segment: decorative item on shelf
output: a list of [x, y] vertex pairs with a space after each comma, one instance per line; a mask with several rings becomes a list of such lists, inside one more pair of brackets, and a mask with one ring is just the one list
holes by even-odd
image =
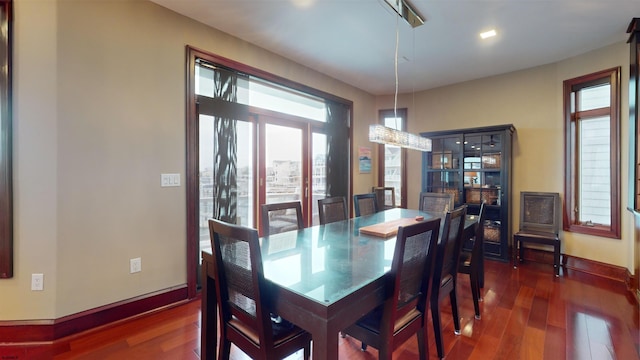
[[484, 231], [484, 241], [495, 242], [499, 242], [500, 240], [500, 223], [496, 221], [487, 221], [485, 222]]
[[[432, 144], [430, 139], [404, 131], [399, 130], [379, 124], [369, 126], [369, 141], [377, 143], [430, 152], [432, 149]], [[423, 24], [424, 20], [410, 4], [404, 0], [384, 0], [396, 13], [399, 17], [404, 19], [413, 27], [419, 26]], [[396, 19], [395, 57], [394, 59], [395, 79], [394, 116], [397, 119], [398, 75], [398, 50], [399, 36], [398, 23]]]
[[484, 153], [482, 157], [482, 163], [484, 168], [495, 169], [499, 169], [501, 165], [500, 162], [500, 153]]

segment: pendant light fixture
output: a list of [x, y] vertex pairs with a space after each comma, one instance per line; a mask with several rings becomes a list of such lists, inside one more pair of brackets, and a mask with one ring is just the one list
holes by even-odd
[[[377, 143], [395, 146], [422, 151], [431, 151], [432, 144], [430, 139], [404, 131], [395, 129], [379, 124], [369, 126], [369, 141]], [[423, 24], [424, 20], [413, 8], [409, 3], [403, 0], [384, 0], [399, 16], [407, 21], [414, 28]], [[394, 61], [395, 77], [394, 116], [397, 120], [398, 73], [398, 46], [399, 40], [398, 19], [396, 19], [396, 28], [395, 51]]]

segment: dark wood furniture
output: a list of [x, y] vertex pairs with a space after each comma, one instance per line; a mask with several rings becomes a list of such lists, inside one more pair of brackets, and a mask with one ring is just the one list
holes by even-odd
[[368, 193], [366, 194], [358, 194], [354, 195], [354, 212], [356, 217], [364, 215], [369, 215], [378, 212], [378, 205], [377, 198], [375, 193]]
[[628, 178], [629, 190], [629, 204], [633, 203], [634, 223], [635, 227], [634, 236], [634, 245], [635, 251], [633, 259], [634, 276], [631, 283], [631, 287], [634, 291], [637, 299], [640, 301], [640, 140], [639, 136], [640, 126], [640, 31], [640, 17], [635, 17], [631, 21], [627, 29], [630, 54], [629, 69], [629, 119], [630, 149], [629, 180]]
[[432, 140], [432, 152], [423, 152], [422, 181], [422, 192], [448, 193], [453, 195], [455, 206], [468, 205], [468, 213], [478, 215], [481, 203], [487, 203], [487, 219], [492, 222], [485, 227], [484, 247], [485, 257], [508, 262], [512, 230], [510, 220], [512, 139], [515, 128], [511, 124], [464, 129], [420, 133]]
[[392, 295], [380, 306], [360, 319], [353, 325], [344, 330], [345, 333], [362, 341], [362, 350], [365, 351], [367, 344], [379, 349], [378, 358], [392, 360], [392, 352], [414, 335], [418, 336], [419, 358], [423, 360], [428, 359], [427, 318], [427, 298], [431, 281], [434, 255], [440, 228], [440, 218], [430, 220], [399, 228], [390, 272], [385, 275], [388, 279], [388, 293]]
[[[383, 303], [388, 297], [385, 288], [385, 274], [391, 265], [385, 249], [395, 244], [395, 236], [384, 238], [361, 234], [359, 228], [399, 219], [410, 219], [422, 215], [427, 221], [438, 216], [414, 210], [397, 208], [384, 211], [365, 217], [360, 217], [273, 235], [262, 239], [261, 250], [265, 279], [272, 289], [268, 293], [274, 312], [311, 333], [313, 341], [312, 354], [314, 360], [337, 359], [338, 333]], [[212, 255], [204, 250], [202, 254], [203, 262], [201, 341], [201, 359], [213, 359], [216, 348], [217, 322], [216, 315], [215, 274]], [[467, 220], [465, 224], [465, 230], [474, 229], [475, 220]]]
[[486, 219], [486, 211], [485, 204], [482, 204], [477, 219], [475, 234], [472, 240], [473, 244], [470, 251], [461, 250], [458, 265], [458, 273], [468, 274], [470, 278], [470, 284], [476, 320], [481, 318], [479, 303], [482, 300], [481, 289], [484, 285], [484, 255], [483, 253], [484, 223]]
[[420, 192], [419, 208], [421, 211], [439, 213], [445, 213], [450, 211], [454, 209], [454, 200], [452, 194], [444, 193]]
[[554, 250], [554, 258], [555, 276], [559, 277], [561, 243], [559, 237], [559, 231], [561, 218], [560, 199], [559, 193], [539, 192], [521, 192], [520, 209], [520, 230], [514, 234], [514, 253], [513, 260], [514, 268], [517, 267], [516, 254], [515, 248], [519, 250], [517, 252], [520, 263], [523, 261], [523, 243], [532, 243], [552, 246]]
[[436, 254], [433, 277], [433, 282], [431, 292], [430, 305], [436, 345], [439, 358], [444, 358], [444, 346], [440, 313], [439, 302], [448, 295], [450, 301], [454, 325], [454, 331], [456, 335], [460, 335], [460, 319], [458, 313], [457, 297], [456, 294], [458, 261], [461, 249], [465, 224], [466, 206], [462, 206], [451, 211], [446, 214], [442, 231], [438, 244]]
[[348, 212], [347, 203], [345, 197], [340, 196], [338, 197], [331, 197], [320, 199], [318, 200], [319, 220], [321, 225], [329, 223], [349, 219]]
[[390, 209], [396, 207], [395, 188], [393, 187], [373, 187], [372, 192], [376, 194], [379, 210], [385, 210]]
[[270, 288], [265, 281], [259, 240], [257, 230], [212, 219], [208, 221], [212, 245], [216, 278], [216, 293], [220, 322], [220, 338], [219, 359], [228, 360], [230, 356], [230, 348], [232, 343], [254, 359], [282, 359], [304, 348], [304, 359], [310, 359], [311, 334], [279, 317], [274, 321], [268, 296]]
[[267, 236], [271, 234], [300, 229], [304, 228], [304, 221], [300, 201], [265, 204], [261, 205], [261, 222], [262, 236]]

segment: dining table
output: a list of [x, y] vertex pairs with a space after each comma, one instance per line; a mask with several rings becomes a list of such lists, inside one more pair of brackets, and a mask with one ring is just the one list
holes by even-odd
[[[397, 227], [440, 217], [443, 228], [444, 214], [429, 213], [408, 209], [394, 208], [373, 214], [336, 222], [276, 234], [260, 238], [260, 244], [264, 276], [267, 283], [272, 311], [310, 333], [312, 337], [312, 356], [314, 360], [338, 359], [339, 332], [355, 322], [360, 318], [383, 303], [388, 295], [385, 286], [385, 274], [390, 270], [395, 246]], [[215, 359], [217, 342], [217, 323], [215, 285], [215, 275], [212, 253], [203, 250], [201, 299], [202, 303], [201, 342], [201, 359]], [[464, 238], [472, 238], [477, 220], [473, 216], [466, 216]]]

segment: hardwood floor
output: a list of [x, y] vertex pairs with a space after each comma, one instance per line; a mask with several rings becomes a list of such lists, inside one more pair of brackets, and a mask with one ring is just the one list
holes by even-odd
[[[448, 360], [467, 359], [610, 359], [631, 360], [640, 358], [640, 318], [638, 306], [624, 284], [574, 271], [561, 271], [561, 278], [553, 278], [552, 266], [528, 262], [514, 270], [510, 264], [487, 261], [485, 286], [481, 306], [482, 320], [474, 320], [468, 277], [461, 274], [458, 291], [462, 331], [460, 336], [454, 335], [450, 307], [446, 301], [441, 305], [446, 355]], [[0, 345], [0, 360], [21, 359], [199, 359], [199, 340], [200, 302], [194, 301], [179, 306], [56, 341], [54, 344]], [[359, 350], [360, 342], [348, 337], [340, 340], [340, 359], [377, 359], [377, 351], [370, 346], [366, 353]], [[394, 359], [417, 359], [417, 342], [412, 338], [394, 353]], [[431, 327], [429, 333], [429, 346], [430, 358], [437, 358]], [[232, 360], [244, 360], [249, 358], [232, 346]], [[289, 358], [295, 360], [303, 358], [300, 352]]]

